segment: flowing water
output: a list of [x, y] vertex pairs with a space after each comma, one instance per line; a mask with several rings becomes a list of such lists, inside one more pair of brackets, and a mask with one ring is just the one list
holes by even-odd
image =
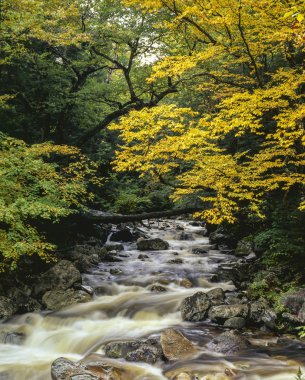
[[[122, 360], [107, 360], [129, 370], [124, 380], [158, 380], [173, 379], [177, 373], [186, 371], [192, 374], [193, 379], [206, 380], [235, 378], [248, 380], [265, 379], [287, 380], [294, 379], [299, 368], [305, 365], [305, 345], [297, 340], [280, 337], [261, 331], [244, 331], [245, 336], [251, 341], [252, 345], [248, 350], [237, 356], [226, 356], [209, 351], [206, 347], [207, 342], [224, 330], [220, 327], [209, 323], [190, 323], [182, 321], [179, 311], [179, 305], [184, 298], [198, 291], [206, 291], [216, 287], [221, 287], [225, 290], [234, 292], [233, 283], [216, 283], [211, 281], [219, 265], [233, 262], [236, 258], [213, 249], [207, 238], [203, 236], [203, 228], [191, 226], [187, 221], [172, 221], [154, 222], [149, 229], [143, 227], [144, 232], [151, 237], [161, 237], [169, 242], [171, 248], [167, 251], [139, 252], [133, 242], [124, 245], [125, 250], [120, 253], [122, 261], [114, 263], [102, 263], [90, 273], [83, 276], [83, 283], [96, 289], [97, 295], [91, 302], [77, 305], [56, 313], [33, 313], [19, 316], [0, 326], [0, 331], [8, 330], [26, 334], [26, 339], [18, 344], [8, 343], [0, 345], [0, 379], [27, 380], [51, 380], [50, 369], [52, 361], [62, 356], [75, 361], [82, 359], [85, 355], [96, 353], [103, 354], [103, 345], [110, 341], [148, 337], [157, 337], [165, 328], [176, 327], [198, 346], [198, 351], [195, 357], [184, 361], [161, 363], [154, 365], [129, 363]], [[153, 284], [159, 284], [166, 288], [166, 292], [152, 292], [149, 287]], [[182, 279], [188, 278], [193, 284], [193, 289], [185, 288], [180, 284]], [[196, 247], [207, 248], [208, 254], [193, 254], [192, 249]], [[182, 227], [189, 239], [180, 241]], [[149, 256], [143, 260], [137, 258], [141, 253]]]

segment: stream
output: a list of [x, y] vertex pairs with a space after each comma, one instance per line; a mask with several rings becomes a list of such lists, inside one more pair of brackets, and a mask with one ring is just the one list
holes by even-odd
[[[127, 369], [132, 375], [126, 376], [126, 380], [159, 380], [174, 379], [176, 375], [182, 372], [190, 372], [194, 379], [204, 380], [239, 379], [251, 380], [262, 379], [290, 380], [295, 379], [298, 369], [305, 367], [305, 345], [295, 338], [279, 336], [265, 331], [244, 329], [243, 333], [252, 344], [250, 348], [235, 356], [227, 356], [207, 350], [206, 344], [216, 336], [224, 331], [223, 327], [207, 322], [190, 323], [182, 321], [179, 306], [183, 299], [199, 291], [205, 292], [211, 289], [221, 287], [226, 291], [235, 292], [234, 285], [230, 282], [215, 282], [215, 275], [219, 265], [228, 264], [237, 260], [235, 256], [222, 253], [209, 244], [208, 238], [203, 236], [203, 228], [182, 220], [165, 220], [152, 222], [150, 228], [143, 227], [144, 232], [151, 237], [159, 237], [169, 242], [171, 249], [164, 251], [137, 251], [135, 243], [124, 243], [124, 251], [120, 252], [122, 262], [102, 263], [83, 276], [83, 284], [91, 287], [96, 290], [94, 298], [91, 302], [74, 306], [59, 312], [32, 313], [14, 317], [9, 321], [0, 325], [0, 330], [9, 328], [25, 333], [26, 339], [18, 344], [8, 343], [0, 345], [0, 380], [51, 380], [50, 365], [56, 358], [63, 357], [76, 361], [92, 353], [104, 354], [103, 347], [106, 343], [118, 340], [158, 337], [163, 330], [173, 326], [180, 331], [199, 348], [195, 357], [179, 361], [169, 361], [153, 365], [129, 362], [119, 359], [107, 359], [109, 363], [113, 362]], [[206, 248], [208, 254], [193, 254], [192, 249], [197, 247]], [[160, 292], [152, 292], [150, 288], [153, 284], [158, 284], [167, 290]], [[188, 279], [194, 284], [192, 288], [182, 287], [183, 279]], [[188, 236], [188, 240], [179, 240], [182, 231]], [[146, 254], [146, 258], [138, 258], [140, 254]]]

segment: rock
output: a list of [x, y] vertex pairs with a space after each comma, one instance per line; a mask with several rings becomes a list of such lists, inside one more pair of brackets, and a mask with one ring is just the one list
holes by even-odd
[[66, 290], [62, 290], [58, 289], [60, 290], [55, 290], [49, 291], [45, 293], [42, 299], [43, 303], [47, 308], [49, 310], [57, 311], [69, 306], [79, 303], [84, 303], [90, 301], [92, 297], [88, 293], [81, 290], [76, 290], [70, 289]]
[[198, 292], [193, 295], [184, 299], [180, 307], [182, 318], [183, 320], [196, 322], [197, 321], [201, 321], [206, 318], [207, 312], [210, 306], [210, 301], [208, 297], [204, 292]]
[[217, 230], [213, 232], [209, 235], [209, 239], [212, 244], [229, 246], [229, 247], [233, 245], [234, 245], [235, 240], [234, 237], [227, 233], [221, 228], [218, 228]]
[[104, 246], [100, 251], [99, 259], [104, 262], [121, 262], [122, 260], [117, 257], [116, 258], [117, 252], [116, 250], [107, 250]]
[[44, 293], [49, 290], [58, 289], [65, 290], [73, 286], [77, 282], [81, 283], [81, 276], [80, 272], [73, 263], [67, 260], [61, 260], [61, 261], [41, 276], [38, 283], [34, 288], [35, 294], [39, 294]]
[[161, 337], [160, 341], [164, 356], [169, 360], [178, 360], [187, 358], [195, 354], [197, 350], [194, 346], [191, 341], [186, 338], [180, 331], [173, 329], [168, 329], [161, 333]]
[[189, 279], [185, 278], [186, 279], [181, 279], [179, 283], [180, 286], [186, 288], [192, 288], [193, 286], [192, 282]]
[[298, 319], [303, 323], [305, 323], [305, 302], [304, 302], [298, 314]]
[[123, 358], [129, 361], [144, 362], [152, 364], [161, 358], [163, 354], [161, 347], [158, 341], [154, 339], [149, 339], [141, 341], [121, 341], [108, 343], [104, 348], [106, 356], [112, 358], [116, 359]]
[[268, 302], [265, 300], [257, 300], [259, 301], [252, 302], [250, 305], [250, 310], [249, 314], [250, 318], [253, 322], [258, 324], [262, 323], [262, 316], [266, 308], [268, 308]]
[[63, 358], [57, 358], [52, 364], [51, 370], [51, 374], [52, 380], [119, 380], [123, 377], [121, 377], [122, 369], [116, 368], [101, 360], [96, 361], [75, 363], [67, 359]]
[[246, 324], [246, 322], [245, 318], [239, 317], [234, 317], [225, 321], [224, 326], [230, 328], [239, 330], [240, 329], [244, 328]]
[[177, 258], [175, 259], [170, 260], [166, 263], [173, 264], [183, 264], [183, 260], [181, 258]]
[[207, 347], [211, 350], [217, 352], [231, 355], [243, 350], [247, 349], [250, 345], [249, 341], [242, 336], [242, 335], [232, 329], [231, 331], [227, 331], [221, 334], [208, 343]]
[[237, 243], [237, 246], [235, 250], [235, 255], [238, 256], [248, 256], [252, 254], [254, 254], [253, 249], [253, 245], [252, 241], [248, 238], [244, 238]]
[[16, 313], [18, 308], [14, 301], [7, 297], [1, 296], [0, 297], [0, 319], [4, 319], [5, 320], [11, 317]]
[[190, 221], [189, 224], [190, 226], [201, 227], [202, 226], [202, 222], [196, 221]]
[[297, 291], [286, 294], [283, 298], [282, 301], [283, 306], [286, 308], [289, 313], [297, 315], [300, 311], [302, 307], [305, 302], [305, 288], [302, 288]]
[[117, 231], [111, 234], [110, 241], [121, 242], [132, 242], [133, 240], [133, 235], [129, 229], [128, 228], [124, 228], [124, 229]]
[[288, 321], [291, 324], [297, 325], [297, 326], [301, 324], [301, 321], [298, 316], [288, 313], [283, 313], [282, 316], [283, 319]]
[[157, 284], [153, 284], [150, 288], [149, 286], [149, 290], [152, 292], [166, 292], [167, 290], [164, 286]]
[[140, 254], [138, 257], [138, 259], [144, 261], [144, 260], [149, 259], [149, 256], [144, 254]]
[[137, 240], [137, 246], [138, 250], [142, 251], [151, 250], [167, 250], [169, 247], [169, 243], [159, 238], [149, 239], [145, 239], [141, 238]]
[[134, 351], [127, 353], [126, 357], [124, 358], [128, 361], [139, 362], [143, 362], [151, 364], [155, 363], [161, 358], [162, 354], [160, 347], [147, 344], [147, 345], [143, 344], [141, 347]]
[[214, 322], [218, 323], [222, 323], [226, 320], [234, 317], [238, 317], [247, 318], [249, 310], [249, 309], [248, 305], [240, 304], [237, 304], [233, 305], [223, 305], [215, 306], [211, 307], [210, 311], [209, 312], [209, 318]]
[[110, 272], [111, 275], [119, 275], [123, 274], [123, 271], [121, 269], [117, 268], [111, 268], [109, 272]]
[[26, 339], [26, 335], [22, 328], [15, 328], [4, 325], [2, 326], [5, 328], [1, 328], [0, 333], [0, 343], [17, 345], [21, 345], [24, 341]]
[[261, 320], [262, 318], [262, 321], [268, 328], [272, 330], [276, 330], [277, 328], [276, 322], [277, 318], [277, 315], [275, 311], [269, 308], [264, 311]]
[[201, 248], [197, 247], [199, 248], [194, 248], [192, 249], [192, 253], [197, 255], [206, 254], [208, 253], [208, 250], [204, 248]]
[[212, 289], [206, 293], [209, 299], [211, 300], [224, 301], [225, 295], [225, 293], [222, 288], [215, 288], [213, 289]]
[[21, 314], [23, 313], [27, 313], [41, 310], [42, 306], [38, 301], [33, 298], [29, 296], [27, 292], [17, 288], [11, 288], [8, 293], [9, 297], [13, 300], [17, 308], [17, 312]]
[[181, 241], [190, 240], [194, 240], [193, 236], [191, 235], [193, 234], [187, 233], [183, 231], [183, 232], [180, 233], [178, 237], [179, 240]]
[[188, 373], [183, 372], [181, 373], [176, 376], [175, 376], [174, 380], [192, 380], [191, 374], [190, 376]]
[[115, 251], [119, 252], [124, 250], [124, 246], [122, 244], [116, 243], [118, 244], [113, 243], [112, 244], [108, 244], [103, 247], [108, 251]]

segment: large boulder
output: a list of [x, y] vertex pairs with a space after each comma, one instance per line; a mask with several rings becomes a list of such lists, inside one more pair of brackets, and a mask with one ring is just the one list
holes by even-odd
[[237, 304], [233, 305], [223, 305], [215, 306], [211, 307], [210, 311], [209, 312], [209, 317], [211, 321], [219, 323], [223, 323], [228, 319], [235, 317], [238, 317], [247, 318], [249, 310], [249, 309], [248, 305], [242, 304]]
[[11, 317], [16, 313], [18, 308], [14, 301], [7, 297], [1, 296], [0, 297], [0, 319], [4, 319], [5, 320]]
[[162, 332], [160, 341], [164, 356], [169, 360], [178, 360], [187, 358], [195, 354], [197, 350], [194, 346], [191, 341], [186, 338], [180, 331], [173, 329], [167, 329], [166, 331]]
[[66, 260], [62, 260], [42, 275], [36, 285], [34, 290], [36, 294], [42, 294], [49, 290], [56, 289], [66, 290], [71, 287], [76, 283], [81, 281], [81, 276], [80, 272], [71, 261]]
[[254, 253], [253, 250], [253, 242], [248, 238], [244, 238], [237, 243], [237, 246], [235, 250], [235, 255], [238, 256], [248, 256]]
[[246, 324], [246, 319], [241, 317], [232, 317], [234, 318], [227, 319], [224, 324], [224, 326], [229, 328], [238, 330], [244, 328]]
[[242, 336], [242, 335], [232, 329], [231, 331], [227, 331], [221, 334], [208, 343], [207, 347], [211, 350], [215, 352], [226, 354], [234, 354], [240, 351], [247, 349], [250, 345], [249, 341]]
[[119, 368], [114, 367], [110, 365], [101, 359], [97, 360], [75, 363], [67, 359], [63, 358], [57, 358], [52, 364], [51, 370], [51, 374], [52, 380], [118, 380], [123, 379], [122, 375], [123, 371]]
[[204, 320], [206, 318], [208, 310], [210, 306], [210, 301], [208, 297], [204, 292], [198, 292], [193, 295], [184, 299], [180, 307], [181, 314], [183, 320], [195, 322]]
[[91, 300], [91, 296], [86, 292], [81, 290], [77, 290], [69, 289], [65, 290], [57, 289], [58, 290], [53, 290], [46, 292], [42, 298], [42, 303], [46, 306], [48, 310], [57, 311], [69, 306], [79, 303], [83, 303], [87, 302]]
[[127, 228], [125, 228], [123, 229], [115, 232], [114, 231], [110, 237], [110, 241], [119, 242], [132, 242], [133, 240], [133, 235], [131, 231]]
[[159, 238], [149, 239], [148, 239], [141, 238], [137, 240], [137, 249], [141, 251], [145, 251], [152, 250], [152, 251], [159, 250], [167, 250], [169, 247], [169, 243]]
[[17, 313], [21, 313], [19, 314], [33, 312], [41, 310], [42, 307], [40, 303], [36, 300], [28, 295], [28, 293], [24, 290], [22, 290], [14, 287], [9, 290], [8, 294], [9, 296], [13, 301], [17, 309]]
[[297, 291], [286, 294], [283, 298], [282, 301], [283, 306], [286, 308], [289, 313], [297, 315], [300, 311], [302, 307], [305, 302], [305, 288], [302, 288]]
[[136, 341], [124, 341], [110, 342], [104, 347], [105, 353], [107, 357], [116, 359], [123, 358], [129, 361], [140, 362], [144, 362], [152, 364], [161, 359], [163, 355], [161, 346], [158, 340], [154, 339], [146, 339], [148, 340]]

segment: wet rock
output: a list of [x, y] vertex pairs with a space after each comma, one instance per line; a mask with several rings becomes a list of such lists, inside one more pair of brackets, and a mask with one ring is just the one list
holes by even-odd
[[151, 250], [167, 250], [169, 247], [169, 243], [159, 238], [149, 239], [145, 239], [141, 238], [137, 240], [137, 246], [138, 250], [142, 251]]
[[277, 313], [273, 310], [269, 308], [264, 311], [262, 317], [262, 321], [268, 328], [272, 330], [276, 330], [277, 326], [276, 322], [277, 320]]
[[192, 378], [190, 374], [183, 372], [174, 377], [174, 380], [192, 380]]
[[149, 256], [144, 254], [140, 254], [138, 257], [139, 260], [146, 261], [144, 260], [149, 259]]
[[0, 319], [4, 319], [5, 320], [13, 316], [17, 311], [17, 306], [14, 301], [7, 297], [1, 296], [0, 297]]
[[173, 329], [168, 329], [161, 333], [161, 337], [160, 341], [164, 356], [169, 360], [178, 360], [187, 358], [195, 354], [197, 350], [190, 340], [185, 337], [180, 331]]
[[83, 363], [75, 363], [67, 359], [63, 358], [57, 358], [52, 364], [51, 370], [51, 374], [52, 380], [120, 380], [122, 371], [118, 368], [116, 368], [102, 361], [102, 360]]
[[61, 260], [61, 261], [41, 276], [38, 283], [34, 288], [35, 294], [39, 294], [44, 293], [49, 290], [58, 289], [65, 290], [73, 286], [77, 282], [81, 283], [81, 276], [80, 272], [73, 263], [67, 260]]
[[282, 318], [290, 323], [290, 324], [295, 325], [297, 326], [301, 324], [301, 321], [298, 316], [288, 313], [283, 313], [282, 316]]
[[22, 328], [15, 328], [3, 325], [4, 326], [6, 326], [0, 330], [0, 343], [17, 345], [21, 345], [24, 341], [26, 339], [26, 335], [24, 331], [22, 331]]
[[17, 313], [27, 313], [41, 310], [42, 306], [38, 301], [31, 297], [24, 291], [20, 289], [16, 288], [12, 288], [8, 293], [9, 297], [13, 300], [17, 308]]
[[183, 231], [183, 232], [180, 233], [178, 237], [179, 240], [181, 241], [185, 241], [194, 240], [193, 236], [191, 235], [193, 234], [188, 233]]
[[219, 353], [228, 354], [234, 354], [240, 351], [247, 349], [250, 345], [249, 341], [242, 336], [242, 335], [235, 331], [231, 330], [223, 333], [218, 336], [208, 343], [207, 347], [211, 350]]
[[151, 364], [155, 363], [161, 358], [162, 354], [160, 347], [151, 345], [149, 344], [143, 344], [141, 347], [134, 351], [127, 353], [126, 357], [124, 358], [128, 361], [137, 362], [143, 362]]
[[210, 311], [209, 312], [209, 317], [213, 322], [222, 323], [226, 320], [234, 317], [238, 317], [247, 318], [249, 310], [249, 309], [248, 305], [241, 304], [237, 304], [235, 305], [223, 305], [215, 306], [211, 307]]
[[257, 300], [259, 301], [252, 302], [250, 305], [250, 310], [249, 314], [251, 321], [257, 324], [261, 324], [262, 322], [262, 317], [265, 311], [269, 306], [268, 307], [268, 302], [265, 300]]
[[173, 264], [183, 264], [183, 260], [181, 258], [177, 258], [175, 259], [170, 260], [166, 263]]
[[217, 230], [213, 232], [209, 235], [209, 239], [212, 244], [216, 244], [218, 246], [222, 245], [223, 246], [230, 246], [234, 245], [235, 241], [235, 238], [226, 232], [221, 228], [218, 228]]
[[200, 255], [207, 254], [208, 252], [208, 250], [204, 248], [199, 248], [200, 247], [196, 248], [193, 248], [192, 251], [193, 254]]
[[250, 256], [248, 255], [254, 254], [255, 255], [253, 251], [253, 245], [252, 241], [248, 238], [244, 238], [237, 243], [237, 246], [235, 250], [235, 255], [238, 256]]
[[121, 269], [115, 268], [111, 268], [109, 272], [110, 272], [111, 275], [119, 275], [123, 274], [123, 271]]
[[122, 261], [120, 258], [116, 257], [117, 253], [117, 251], [115, 250], [107, 250], [104, 246], [100, 251], [99, 259], [104, 262], [120, 262]]
[[213, 289], [212, 289], [206, 293], [209, 299], [215, 301], [215, 300], [220, 301], [224, 301], [225, 295], [225, 293], [222, 288], [215, 288]]
[[305, 302], [305, 288], [303, 289], [299, 289], [298, 291], [287, 294], [283, 297], [282, 302], [283, 306], [286, 308], [289, 313], [295, 314], [297, 315], [300, 311], [302, 307]]
[[131, 231], [127, 228], [124, 228], [124, 229], [117, 231], [112, 234], [110, 238], [110, 241], [121, 242], [132, 242], [133, 240], [133, 235]]
[[239, 330], [240, 329], [244, 328], [246, 324], [246, 319], [241, 317], [234, 317], [225, 321], [224, 326], [230, 328]]
[[160, 344], [156, 339], [149, 339], [141, 341], [121, 341], [108, 343], [104, 348], [107, 357], [116, 359], [123, 358], [129, 361], [144, 362], [152, 364], [161, 358], [163, 354]]
[[103, 247], [108, 251], [115, 251], [119, 252], [124, 250], [124, 246], [122, 244], [116, 243], [118, 244], [113, 243], [112, 244], [108, 244]]
[[163, 286], [158, 284], [154, 284], [148, 289], [152, 292], [165, 292], [168, 290]]
[[179, 283], [180, 286], [186, 288], [192, 288], [193, 286], [192, 282], [189, 279], [185, 278], [186, 279], [181, 279]]
[[304, 303], [301, 308], [298, 314], [298, 319], [303, 323], [305, 323], [305, 303]]
[[204, 292], [198, 292], [193, 295], [184, 299], [180, 307], [182, 318], [183, 320], [196, 322], [197, 321], [201, 321], [205, 319], [207, 315], [207, 312], [210, 306], [210, 301], [208, 297]]
[[201, 227], [202, 226], [202, 222], [196, 221], [190, 221], [189, 224], [190, 226]]
[[57, 311], [69, 306], [79, 303], [84, 303], [90, 301], [92, 297], [88, 293], [81, 290], [75, 290], [71, 289], [63, 290], [58, 289], [60, 290], [55, 290], [49, 291], [45, 293], [42, 299], [43, 303], [47, 308], [49, 310]]

